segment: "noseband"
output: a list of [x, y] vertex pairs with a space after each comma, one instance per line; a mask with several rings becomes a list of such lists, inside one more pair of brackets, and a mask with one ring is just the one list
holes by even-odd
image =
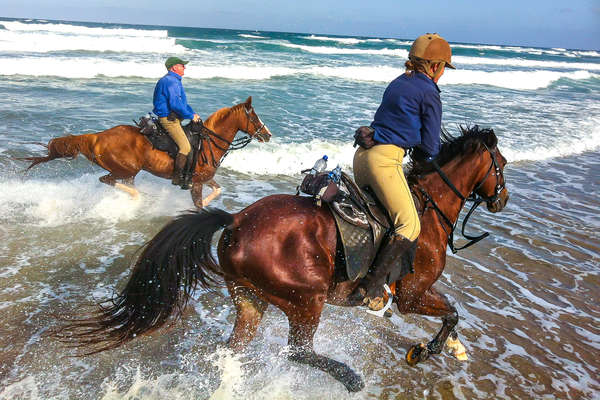
[[[460, 247], [455, 247], [453, 235], [458, 221], [458, 217], [455, 223], [452, 223], [429, 194], [423, 188], [418, 187], [425, 200], [424, 213], [429, 203], [432, 207], [436, 211], [451, 229], [449, 233], [444, 226], [448, 239], [448, 245], [454, 254], [461, 250], [471, 246], [490, 235], [488, 231], [478, 236], [469, 235], [465, 233], [465, 227], [470, 217], [480, 204], [485, 202], [489, 205], [498, 203], [500, 200], [500, 193], [505, 189], [505, 179], [496, 157], [496, 149], [492, 150], [484, 143], [482, 143], [486, 150], [490, 153], [492, 161], [484, 178], [475, 187], [468, 197], [464, 197], [434, 160], [432, 164], [442, 179], [449, 187], [463, 202], [472, 200], [473, 204], [463, 220], [461, 232], [464, 237], [470, 241]], [[495, 169], [496, 182], [494, 195], [490, 196], [483, 196], [477, 192], [487, 180], [493, 168]]]
[[[254, 120], [255, 119], [252, 115], [253, 111], [254, 113], [254, 109], [252, 106], [249, 111], [248, 109], [244, 107], [245, 112], [247, 116], [247, 123], [245, 133], [249, 134], [249, 128], [248, 130], [251, 120], [252, 120], [253, 127], [255, 128], [255, 133], [250, 137], [262, 137], [263, 129], [265, 129], [265, 125], [264, 123], [260, 123], [260, 125], [257, 129], [256, 125], [257, 125]], [[259, 119], [257, 122], [261, 122]]]

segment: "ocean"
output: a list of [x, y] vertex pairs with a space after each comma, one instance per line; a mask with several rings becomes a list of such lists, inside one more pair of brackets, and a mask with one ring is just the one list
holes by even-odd
[[440, 327], [440, 319], [396, 314], [390, 319], [375, 318], [362, 310], [326, 306], [315, 340], [316, 350], [349, 365], [365, 379], [365, 390], [350, 395], [341, 384], [323, 372], [286, 360], [287, 320], [278, 309], [270, 307], [254, 341], [243, 354], [232, 354], [224, 348], [236, 313], [225, 290], [198, 291], [183, 320], [169, 330], [140, 338], [118, 349], [80, 359], [45, 333], [59, 325], [57, 318], [78, 315], [125, 286], [134, 252], [174, 216], [193, 207], [189, 193], [143, 171], [135, 181], [142, 196], [136, 200], [97, 181], [104, 171], [84, 158], [46, 162], [25, 173], [26, 163], [14, 158], [46, 154], [42, 145], [54, 137], [100, 131], [135, 120], [152, 109], [153, 86], [165, 72], [163, 62], [171, 54], [190, 60], [183, 82], [190, 103], [203, 119], [221, 107], [236, 105], [251, 96], [257, 113], [273, 134], [272, 140], [230, 153], [214, 177], [224, 190], [213, 205], [233, 213], [262, 197], [276, 193], [295, 193], [302, 171], [327, 153], [330, 167], [339, 166], [351, 173], [354, 129], [370, 123], [388, 83], [402, 72], [412, 38], [349, 37], [314, 34], [67, 22], [0, 18], [0, 399], [490, 399], [597, 399], [600, 395], [600, 205], [600, 51], [451, 42], [455, 70], [447, 70], [440, 81], [444, 127], [456, 135], [459, 125], [478, 125], [495, 130], [501, 151], [508, 160], [505, 174], [511, 198], [503, 213], [489, 214], [483, 207], [470, 219], [470, 233], [489, 231], [490, 237], [450, 257], [443, 275], [435, 285], [456, 305], [460, 316], [458, 330], [470, 359], [462, 363], [444, 353], [412, 368], [403, 360], [409, 345], [430, 341]]

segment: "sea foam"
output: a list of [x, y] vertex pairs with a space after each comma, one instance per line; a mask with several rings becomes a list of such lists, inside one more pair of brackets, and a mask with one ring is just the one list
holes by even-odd
[[168, 30], [162, 30], [138, 29], [114, 27], [89, 27], [69, 24], [53, 23], [24, 23], [17, 21], [0, 21], [0, 25], [4, 26], [6, 30], [18, 32], [48, 32], [64, 34], [70, 34], [92, 36], [116, 36], [151, 37], [159, 38], [168, 36]]
[[[76, 79], [89, 79], [102, 76], [111, 77], [145, 78], [156, 79], [164, 74], [163, 60], [143, 63], [133, 61], [120, 61], [92, 58], [72, 58], [68, 57], [47, 59], [24, 57], [19, 59], [3, 59], [0, 65], [0, 75], [49, 76]], [[237, 80], [264, 80], [276, 77], [300, 75], [310, 75], [360, 81], [367, 81], [384, 83], [389, 82], [403, 72], [397, 68], [386, 66], [317, 66], [299, 67], [245, 64], [221, 65], [210, 65], [192, 60], [192, 64], [186, 69], [186, 80], [219, 78]], [[440, 85], [467, 85], [480, 84], [519, 90], [532, 90], [544, 88], [561, 79], [584, 80], [598, 77], [599, 75], [584, 70], [576, 71], [548, 71], [544, 70], [526, 71], [486, 71], [462, 69], [448, 72], [440, 82]]]
[[120, 52], [133, 53], [181, 53], [186, 50], [184, 46], [176, 44], [176, 39], [165, 36], [145, 35], [108, 35], [101, 31], [85, 32], [76, 35], [59, 33], [53, 31], [49, 32], [39, 31], [24, 31], [0, 30], [0, 52], [28, 53], [32, 52], [39, 53], [44, 53], [62, 51]]

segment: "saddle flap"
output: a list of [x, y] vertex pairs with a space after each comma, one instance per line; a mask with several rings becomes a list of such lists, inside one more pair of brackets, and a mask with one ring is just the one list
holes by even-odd
[[328, 204], [333, 215], [337, 226], [344, 253], [346, 265], [346, 272], [349, 279], [354, 280], [364, 277], [367, 273], [374, 260], [389, 227], [381, 224], [360, 209], [350, 197], [346, 195], [342, 195], [332, 202]]
[[345, 259], [347, 276], [351, 280], [356, 280], [366, 275], [375, 257], [376, 251], [372, 233], [369, 226], [365, 227], [350, 223], [345, 220], [333, 209], [333, 205], [329, 203], [340, 237]]

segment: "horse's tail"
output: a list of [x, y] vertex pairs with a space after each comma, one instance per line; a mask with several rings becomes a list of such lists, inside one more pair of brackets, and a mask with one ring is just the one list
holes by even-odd
[[233, 221], [233, 216], [225, 211], [212, 209], [180, 215], [170, 222], [144, 246], [135, 264], [130, 278], [124, 290], [87, 319], [74, 320], [54, 333], [60, 340], [84, 351], [79, 355], [89, 355], [120, 346], [140, 335], [155, 331], [169, 322], [174, 324], [181, 316], [193, 291], [199, 285], [206, 288], [218, 286], [218, 277], [224, 274], [211, 253], [211, 245], [214, 234], [221, 228], [230, 225]]
[[34, 157], [16, 158], [19, 160], [32, 162], [31, 163], [26, 170], [27, 171], [38, 164], [50, 161], [57, 158], [75, 158], [79, 153], [83, 153], [89, 160], [93, 159], [91, 147], [96, 142], [96, 135], [92, 134], [85, 134], [83, 135], [70, 135], [53, 139], [46, 145], [39, 143], [38, 144], [45, 146], [48, 150], [47, 156], [39, 157]]

